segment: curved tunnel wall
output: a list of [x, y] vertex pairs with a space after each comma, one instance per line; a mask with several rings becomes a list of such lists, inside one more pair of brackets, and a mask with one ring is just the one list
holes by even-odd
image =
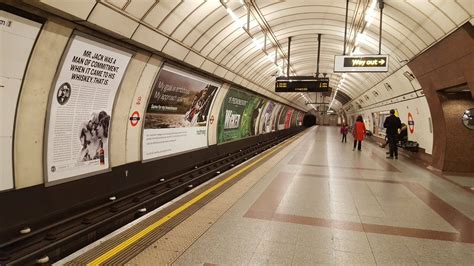
[[[473, 97], [474, 93], [474, 54], [473, 25], [467, 23], [415, 58], [406, 65], [344, 106], [343, 108], [349, 122], [352, 123], [357, 115], [362, 115], [367, 126], [377, 134], [384, 127], [376, 125], [383, 122], [390, 109], [395, 109], [404, 124], [409, 125], [408, 136], [410, 140], [418, 142], [423, 151], [430, 155], [427, 160], [433, 167], [445, 171], [455, 171], [472, 172], [474, 163], [472, 156], [472, 147], [467, 143], [474, 143], [474, 132], [464, 127], [461, 123], [461, 116], [465, 109], [474, 107]], [[383, 133], [378, 136], [383, 137]]]
[[[248, 145], [256, 145], [259, 141], [272, 139], [287, 132], [296, 132], [302, 124], [304, 112], [236, 84], [231, 84], [186, 65], [181, 65], [176, 61], [126, 43], [81, 26], [50, 15], [42, 11], [36, 11], [43, 24], [31, 50], [31, 55], [25, 68], [16, 112], [13, 147], [13, 155], [14, 185], [0, 191], [0, 201], [13, 203], [1, 205], [1, 212], [11, 214], [2, 221], [2, 230], [59, 214], [63, 211], [81, 208], [99, 199], [151, 182], [159, 176], [175, 173], [178, 160], [180, 167], [190, 167], [198, 161], [213, 158]], [[80, 64], [81, 60], [72, 56], [77, 35], [81, 36], [91, 44], [106, 48], [111, 47], [131, 55], [121, 67], [126, 67], [122, 75], [116, 74], [120, 82], [116, 94], [111, 101], [113, 107], [110, 113], [108, 146], [104, 140], [105, 160], [110, 164], [97, 171], [86, 171], [82, 174], [68, 176], [56, 183], [49, 176], [47, 149], [53, 140], [47, 138], [55, 122], [51, 108], [54, 104], [58, 106], [60, 89], [63, 85], [62, 74], [70, 70], [70, 61]], [[191, 117], [195, 105], [206, 110], [206, 116], [193, 121], [200, 132], [207, 131], [204, 137], [204, 144], [197, 148], [188, 148], [165, 155], [155, 156], [145, 163], [143, 151], [144, 130], [150, 108], [154, 103], [151, 99], [157, 94], [166, 95], [164, 90], [156, 90], [165, 69], [172, 69], [192, 79], [204, 80], [206, 85], [213, 84], [217, 87], [209, 101], [198, 102], [202, 98], [196, 91], [180, 99], [185, 105], [177, 115]], [[36, 16], [8, 6], [6, 12], [31, 18]], [[66, 132], [66, 137], [79, 144], [80, 132]], [[170, 82], [169, 86], [183, 89], [196, 89]], [[89, 112], [84, 122], [94, 120]], [[139, 112], [141, 119], [130, 119]], [[92, 156], [92, 161], [103, 160]], [[165, 124], [161, 129], [173, 127]], [[168, 99], [176, 94], [167, 94]], [[178, 109], [179, 105], [169, 105]], [[180, 142], [189, 140], [183, 137]], [[79, 103], [77, 110], [82, 110]], [[157, 111], [158, 116], [164, 111]], [[79, 152], [73, 151], [75, 157]]]
[[367, 128], [373, 132], [375, 137], [380, 137], [382, 140], [385, 136], [385, 131], [383, 124], [385, 118], [391, 109], [395, 109], [402, 122], [408, 125], [410, 120], [413, 124], [408, 132], [408, 136], [409, 140], [418, 142], [423, 151], [428, 154], [432, 154], [433, 144], [433, 132], [431, 122], [431, 115], [430, 110], [422, 89], [409, 67], [405, 66], [383, 80], [378, 84], [350, 102], [343, 107], [346, 114], [349, 125], [353, 124], [357, 115], [362, 115]]
[[[474, 131], [466, 128], [461, 124], [461, 117], [465, 109], [474, 108], [474, 29], [471, 23], [467, 23], [413, 60], [408, 64], [421, 84], [433, 117], [433, 129], [436, 142], [433, 152], [433, 166], [444, 171], [465, 171], [474, 172], [474, 159], [472, 155], [472, 143], [474, 143]], [[452, 100], [449, 95], [443, 95], [446, 90], [454, 87], [463, 87], [465, 91], [465, 96], [461, 97], [453, 95]], [[447, 93], [449, 94], [460, 94], [459, 93]]]
[[[116, 40], [81, 26], [47, 14], [41, 11], [36, 12], [46, 18], [33, 48], [25, 72], [16, 114], [13, 146], [15, 189], [42, 184], [45, 179], [44, 174], [45, 150], [48, 146], [46, 139], [49, 109], [55, 84], [61, 71], [62, 62], [68, 55], [68, 48], [71, 44], [73, 36], [84, 35], [88, 39], [97, 40], [107, 47], [115, 47]], [[144, 117], [147, 112], [147, 102], [156, 84], [157, 77], [162, 73], [163, 65], [170, 65], [175, 63], [158, 55], [122, 42], [117, 49], [127, 51], [132, 55], [123, 76], [115, 98], [110, 127], [111, 136], [110, 141], [110, 167], [115, 167], [129, 163], [139, 161], [143, 158], [142, 149], [142, 130]], [[264, 96], [259, 96], [252, 91], [243, 92], [249, 102], [255, 103], [250, 109], [236, 115], [241, 116], [246, 127], [253, 129], [224, 141], [234, 141], [242, 138], [296, 126], [301, 123], [303, 112], [288, 107], [285, 113], [276, 113], [284, 104], [271, 100]], [[247, 89], [238, 86], [225, 83], [213, 77], [205, 77], [203, 72], [193, 70], [184, 66], [173, 66], [196, 77], [202, 77], [210, 82], [215, 82], [219, 89], [213, 96], [213, 104], [208, 106], [209, 117], [214, 121], [208, 125], [200, 124], [206, 128], [210, 127], [204, 141], [206, 146], [224, 142], [218, 140], [219, 134], [226, 130], [217, 127], [223, 120], [221, 107], [228, 98], [227, 93], [238, 90], [242, 91]], [[136, 111], [141, 117], [136, 126], [131, 126], [130, 119]], [[280, 114], [282, 118], [283, 124], [265, 125], [272, 119], [280, 118]]]

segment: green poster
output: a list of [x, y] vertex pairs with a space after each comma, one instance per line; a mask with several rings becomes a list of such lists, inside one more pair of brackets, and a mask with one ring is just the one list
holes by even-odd
[[263, 99], [255, 95], [239, 90], [231, 88], [226, 95], [220, 111], [217, 130], [218, 142], [219, 143], [235, 140], [254, 135], [255, 131], [256, 120], [258, 117], [260, 111], [264, 108], [259, 108], [259, 106], [263, 106]]

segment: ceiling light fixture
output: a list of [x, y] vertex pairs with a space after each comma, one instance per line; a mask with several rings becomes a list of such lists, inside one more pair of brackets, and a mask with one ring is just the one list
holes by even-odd
[[[243, 23], [237, 15], [233, 12], [231, 8], [226, 5], [222, 0], [221, 4], [225, 7], [227, 12], [238, 26], [238, 27], [243, 29], [251, 39], [252, 42], [257, 49], [262, 51], [264, 53], [268, 60], [270, 62], [274, 65], [273, 66], [277, 68], [279, 72], [278, 75], [282, 75], [284, 73], [282, 67], [278, 65], [277, 60], [278, 62], [278, 54], [272, 53], [267, 53], [265, 48], [266, 44], [264, 44], [252, 35], [245, 27], [245, 23]], [[249, 13], [245, 3], [243, 0], [240, 0], [241, 5], [247, 10], [247, 15], [250, 16], [250, 13]], [[266, 41], [266, 34], [267, 33], [263, 32], [265, 36], [265, 43]], [[275, 48], [275, 52], [277, 52], [276, 50]]]
[[228, 7], [227, 6], [226, 10], [230, 16], [231, 16], [234, 21], [240, 28], [244, 28], [245, 25], [240, 20], [234, 12]]
[[372, 1], [368, 9], [367, 10], [365, 15], [366, 27], [369, 27], [373, 21], [375, 16], [375, 7], [378, 0], [372, 0]]
[[257, 49], [263, 49], [264, 45], [256, 39], [254, 38], [252, 38], [252, 41]]
[[361, 43], [365, 43], [367, 40], [367, 35], [365, 35], [365, 34], [361, 32], [362, 33], [360, 33], [357, 35], [355, 44], [356, 46]]

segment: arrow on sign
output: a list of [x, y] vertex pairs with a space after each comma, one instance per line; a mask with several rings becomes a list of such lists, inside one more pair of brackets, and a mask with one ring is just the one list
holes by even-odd
[[380, 65], [382, 65], [386, 62], [384, 61], [386, 60], [382, 59], [380, 60], [379, 61]]

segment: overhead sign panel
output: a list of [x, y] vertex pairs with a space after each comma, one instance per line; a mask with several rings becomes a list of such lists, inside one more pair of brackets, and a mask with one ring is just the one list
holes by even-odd
[[371, 55], [349, 56], [343, 56], [345, 55], [337, 56], [336, 54], [335, 59], [334, 72], [388, 72], [388, 63], [389, 55]]
[[329, 92], [329, 78], [317, 78], [309, 76], [310, 77], [304, 76], [295, 76], [293, 77], [277, 77], [275, 85], [275, 92]]

